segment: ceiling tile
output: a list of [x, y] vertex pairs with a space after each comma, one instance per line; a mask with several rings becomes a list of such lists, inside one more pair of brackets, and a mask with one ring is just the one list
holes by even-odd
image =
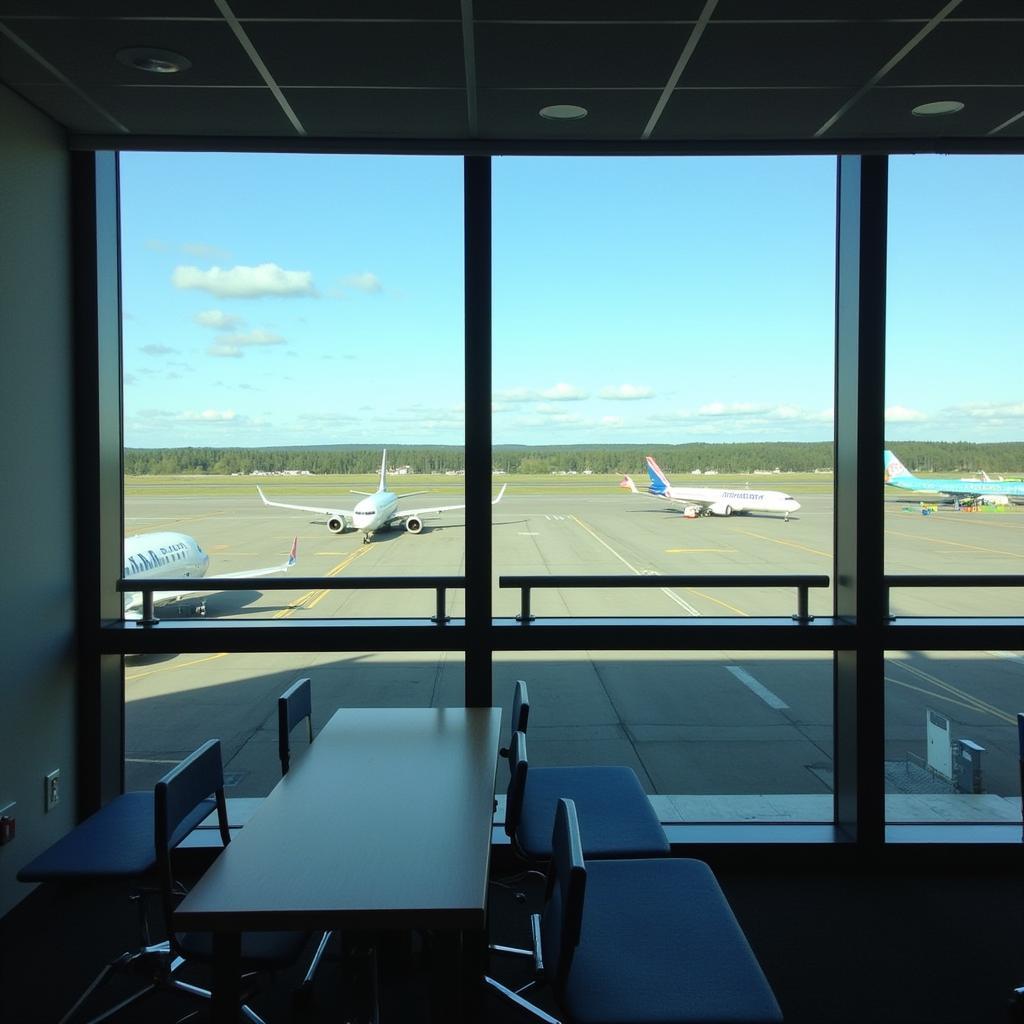
[[1024, 84], [1024, 20], [1015, 22], [945, 22], [939, 25], [898, 65], [884, 79], [886, 85], [943, 85], [956, 84], [1005, 85]]
[[419, 20], [461, 19], [461, 0], [343, 0], [286, 0], [228, 0], [232, 11], [239, 18], [269, 18], [293, 20], [316, 19]]
[[0, 0], [0, 20], [10, 16], [26, 16], [35, 18], [54, 17], [68, 17], [81, 18], [84, 14], [91, 18], [121, 17], [136, 18], [192, 17], [222, 19], [213, 0], [88, 0], [88, 4], [80, 0]]
[[474, 21], [539, 21], [594, 22], [607, 21], [630, 22], [659, 21], [696, 21], [705, 5], [705, 0], [644, 0], [643, 4], [632, 0], [589, 0], [585, 3], [580, 0], [518, 0], [514, 4], [504, 0], [473, 0]]
[[918, 30], [917, 25], [857, 23], [786, 24], [715, 23], [708, 26], [680, 80], [679, 85], [700, 86], [861, 86], [889, 60]]
[[25, 20], [17, 23], [17, 33], [24, 41], [77, 85], [85, 87], [93, 83], [118, 84], [150, 84], [158, 76], [123, 65], [114, 56], [122, 48], [149, 46], [178, 52], [193, 62], [191, 67], [175, 76], [177, 83], [188, 85], [262, 85], [262, 80], [228, 25], [216, 22], [73, 19], [69, 20]]
[[[660, 90], [594, 90], [583, 93], [555, 90], [539, 92], [518, 90], [481, 90], [478, 100], [480, 135], [486, 138], [535, 139], [616, 139], [639, 140], [660, 96]], [[540, 108], [547, 105], [569, 103], [585, 106], [589, 116], [578, 121], [550, 121], [539, 116]]]
[[778, 21], [794, 20], [813, 21], [867, 21], [912, 19], [925, 22], [937, 14], [949, 0], [827, 0], [774, 0], [769, 4], [761, 0], [719, 0], [712, 16], [714, 21], [725, 20]]
[[654, 141], [712, 139], [767, 140], [774, 139], [807, 140], [850, 95], [849, 90], [839, 89], [720, 90], [676, 89], [670, 98], [652, 136]]
[[247, 22], [245, 28], [275, 80], [281, 86], [316, 85], [324, 86], [341, 85], [372, 87], [445, 87], [466, 88], [461, 25], [444, 22], [405, 24], [307, 22], [291, 23]]
[[17, 91], [33, 104], [60, 124], [72, 131], [85, 133], [116, 134], [120, 132], [119, 122], [110, 120], [74, 90], [61, 83], [44, 84], [32, 82], [19, 86]]
[[310, 89], [284, 89], [285, 97], [309, 134], [314, 136], [360, 138], [465, 138], [468, 134], [466, 93], [462, 90], [428, 90]]
[[643, 87], [664, 87], [691, 32], [691, 26], [635, 25], [598, 25], [478, 24], [475, 31], [477, 79], [480, 86], [486, 88], [538, 87], [547, 88], [600, 87], [608, 88]]
[[30, 82], [41, 83], [57, 81], [56, 77], [37, 60], [27, 53], [4, 35], [0, 33], [0, 81], [11, 83], [26, 83]]

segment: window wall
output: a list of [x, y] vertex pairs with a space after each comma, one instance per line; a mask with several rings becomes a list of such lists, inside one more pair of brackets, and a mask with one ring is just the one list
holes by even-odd
[[[445, 700], [485, 703], [509, 704], [513, 679], [532, 681], [537, 703], [537, 756], [548, 763], [597, 758], [601, 742], [630, 745], [655, 798], [666, 796], [663, 818], [685, 832], [688, 822], [793, 822], [788, 841], [851, 841], [870, 848], [885, 842], [886, 680], [886, 651], [1005, 651], [1013, 655], [1017, 621], [886, 619], [887, 568], [882, 543], [885, 516], [878, 500], [877, 459], [883, 444], [887, 161], [882, 157], [842, 157], [823, 236], [835, 238], [833, 274], [820, 271], [825, 297], [807, 299], [807, 309], [834, 308], [834, 468], [831, 559], [821, 555], [822, 573], [832, 584], [832, 601], [812, 600], [811, 615], [793, 615], [796, 587], [786, 580], [810, 566], [807, 536], [788, 534], [798, 518], [664, 517], [651, 531], [717, 529], [714, 545], [701, 538], [686, 547], [725, 547], [722, 528], [776, 530], [762, 549], [753, 544], [722, 560], [722, 551], [683, 552], [690, 567], [707, 557], [707, 575], [765, 573], [767, 551], [791, 549], [793, 560], [777, 562], [783, 582], [729, 594], [707, 581], [691, 595], [684, 584], [650, 582], [646, 590], [571, 587], [535, 594], [532, 621], [517, 621], [518, 593], [497, 579], [520, 571], [552, 575], [593, 545], [610, 560], [585, 571], [633, 579], [665, 571], [659, 564], [640, 565], [644, 546], [616, 525], [619, 499], [638, 517], [665, 515], [650, 497], [605, 480], [594, 494], [569, 494], [570, 510], [549, 509], [535, 490], [494, 505], [500, 444], [497, 391], [574, 385], [564, 373], [548, 384], [545, 361], [533, 354], [531, 372], [515, 382], [508, 375], [515, 341], [498, 315], [508, 310], [499, 215], [502, 161], [473, 156], [464, 164], [464, 387], [466, 494], [464, 560], [453, 569], [466, 591], [450, 598], [447, 623], [429, 620], [435, 604], [384, 621], [347, 612], [327, 571], [318, 577], [327, 593], [308, 613], [243, 623], [232, 613], [144, 626], [110, 620], [93, 637], [98, 672], [86, 687], [84, 742], [96, 749], [100, 788], [110, 788], [110, 761], [123, 757], [122, 734], [111, 723], [125, 696], [122, 662], [127, 655], [129, 673], [154, 667], [148, 660], [163, 654], [192, 661], [224, 652], [225, 692], [255, 680], [264, 703], [314, 656], [325, 666], [334, 659], [360, 687], [412, 653], [426, 666], [458, 662], [462, 678], [443, 669]], [[98, 508], [100, 579], [119, 576], [121, 552], [108, 543], [102, 515], [120, 512], [119, 438], [103, 400], [116, 373], [117, 333], [98, 315], [100, 486], [83, 485], [83, 503]], [[599, 389], [644, 384], [632, 371], [651, 361], [636, 333], [621, 359], [629, 378], [585, 385], [600, 398]], [[659, 367], [658, 390], [694, 374], [696, 354], [686, 348], [678, 363]], [[746, 277], [720, 299], [724, 313], [756, 292], [756, 282]], [[400, 687], [373, 686], [367, 699], [391, 704], [414, 700]], [[409, 560], [390, 563], [406, 580], [422, 574], [427, 564], [406, 545]], [[109, 245], [100, 244], [99, 298], [109, 297]], [[762, 799], [724, 814], [707, 802], [725, 796]], [[580, 736], [592, 727], [597, 742], [576, 757], [565, 729]], [[818, 798], [823, 811], [794, 810], [781, 797]], [[607, 507], [590, 522], [577, 507], [592, 495]], [[548, 259], [538, 239], [534, 263], [549, 273], [561, 261]], [[687, 280], [673, 263], [660, 278], [666, 288]], [[292, 657], [279, 676], [268, 670], [271, 655]], [[551, 533], [546, 552], [534, 535], [542, 517]], [[98, 608], [109, 608], [112, 583], [102, 582]], [[537, 472], [535, 486], [545, 500], [550, 472]], [[97, 200], [97, 240], [110, 221]], [[548, 338], [543, 354], [557, 364], [560, 346]], [[700, 833], [726, 843], [738, 832]], [[705, 810], [680, 811], [680, 796]], [[636, 303], [641, 326], [651, 298]], [[97, 181], [106, 180], [102, 154], [95, 166]], [[785, 388], [783, 371], [770, 390]]]

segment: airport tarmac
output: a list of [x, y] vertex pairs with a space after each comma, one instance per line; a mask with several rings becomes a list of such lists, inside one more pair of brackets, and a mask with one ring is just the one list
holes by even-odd
[[[584, 651], [495, 655], [495, 699], [508, 705], [514, 679], [527, 679], [532, 703], [528, 751], [534, 763], [631, 763], [667, 820], [832, 820], [832, 662], [830, 652]], [[299, 674], [313, 679], [316, 729], [338, 706], [453, 705], [463, 702], [464, 668], [461, 653], [316, 652], [304, 654], [237, 654], [131, 657], [126, 660], [127, 780], [129, 788], [144, 788], [210, 735], [221, 737], [235, 795], [265, 794], [277, 780], [276, 697]], [[513, 479], [502, 503], [492, 509], [495, 579], [501, 575], [832, 574], [833, 520], [831, 495], [798, 495], [803, 507], [788, 521], [769, 515], [686, 519], [672, 506], [624, 493], [516, 495]], [[918, 820], [1019, 820], [1015, 717], [1024, 681], [1024, 659], [1019, 652], [892, 652], [887, 664], [886, 774], [891, 818]], [[126, 496], [126, 534], [173, 529], [192, 534], [210, 555], [209, 575], [253, 569], [281, 561], [295, 535], [299, 541], [297, 575], [314, 576], [463, 575], [465, 522], [461, 511], [427, 520], [423, 534], [385, 531], [365, 545], [358, 533], [331, 534], [317, 515], [262, 507], [257, 500], [203, 489], [200, 495]], [[920, 503], [886, 494], [886, 570], [890, 573], [1014, 573], [1024, 560], [1024, 510], [922, 513]], [[794, 589], [651, 588], [535, 590], [531, 607], [536, 616], [788, 616], [797, 609]], [[431, 616], [434, 593], [344, 590], [254, 591], [210, 593], [208, 616], [258, 618]], [[960, 796], [916, 765], [926, 754], [925, 720], [929, 709], [949, 716], [953, 738], [968, 738], [983, 746], [984, 794]], [[1024, 596], [1013, 590], [985, 589], [896, 591], [892, 609], [901, 615], [1023, 615]], [[511, 617], [519, 611], [519, 593], [494, 586], [494, 615]], [[810, 592], [811, 613], [830, 614], [833, 594], [825, 589]], [[464, 593], [449, 595], [448, 614], [463, 615]], [[286, 482], [274, 482], [275, 499], [290, 501]], [[165, 618], [179, 612], [170, 605], [158, 613]]]

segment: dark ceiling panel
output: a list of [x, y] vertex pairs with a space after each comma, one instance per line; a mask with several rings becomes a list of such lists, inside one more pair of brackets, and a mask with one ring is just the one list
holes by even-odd
[[770, 4], [762, 0], [718, 0], [712, 20], [749, 20], [762, 22], [792, 20], [815, 21], [865, 21], [917, 19], [925, 23], [939, 12], [949, 0], [827, 0], [774, 0]]
[[309, 134], [313, 136], [355, 138], [466, 138], [468, 133], [466, 94], [459, 90], [371, 90], [327, 89], [285, 89], [285, 97]]
[[148, 84], [161, 77], [120, 64], [114, 56], [119, 49], [132, 47], [156, 47], [180, 53], [192, 62], [191, 67], [175, 76], [178, 83], [189, 85], [260, 85], [263, 81], [226, 23], [186, 21], [157, 21], [76, 19], [71, 20], [25, 20], [17, 23], [17, 34], [43, 57], [79, 86], [86, 89], [93, 83], [114, 84]]
[[697, 139], [780, 139], [809, 140], [825, 120], [850, 97], [849, 90], [839, 89], [811, 90], [718, 90], [676, 89], [670, 98], [652, 136], [654, 141]]
[[[540, 92], [516, 90], [481, 90], [478, 100], [480, 132], [482, 137], [532, 140], [555, 139], [614, 139], [639, 140], [660, 96], [659, 90], [596, 90], [582, 94], [556, 90]], [[578, 121], [550, 121], [539, 116], [539, 109], [546, 105], [562, 103], [581, 104], [588, 109], [588, 117]]]
[[[922, 88], [875, 88], [861, 98], [855, 106], [839, 120], [829, 134], [838, 137], [871, 135], [881, 137], [983, 138], [993, 129], [1024, 109], [1024, 86], [1019, 87], [967, 89], [955, 97], [951, 97], [940, 90]], [[964, 109], [955, 115], [935, 117], [919, 117], [910, 113], [914, 107], [924, 103], [951, 98], [956, 98], [965, 104]]]
[[717, 23], [709, 25], [680, 80], [679, 85], [760, 87], [769, 86], [861, 86], [889, 60], [919, 29], [917, 25], [856, 23], [774, 24]]
[[53, 82], [57, 80], [45, 67], [4, 35], [0, 33], [0, 81], [11, 83], [42, 83]]
[[311, 19], [424, 20], [450, 19], [458, 21], [461, 17], [461, 0], [285, 0], [228, 0], [232, 11], [239, 18], [271, 18], [291, 20]]
[[223, 135], [228, 136], [262, 135], [295, 137], [295, 130], [268, 89], [222, 89], [158, 87], [147, 88], [109, 87], [95, 90], [95, 97], [100, 104], [110, 111], [135, 134]]
[[657, 21], [696, 21], [705, 5], [704, 0], [645, 0], [641, 3], [634, 0], [518, 0], [514, 4], [504, 0], [474, 0], [473, 7], [475, 21], [541, 21], [594, 22], [607, 21], [630, 22]]
[[62, 84], [42, 84], [30, 83], [18, 87], [18, 91], [29, 101], [60, 124], [73, 131], [85, 133], [117, 134], [120, 130], [99, 111], [73, 90]]
[[212, 18], [220, 20], [221, 16], [213, 0], [87, 0], [0, 0], [0, 19], [17, 15], [37, 18], [50, 17], [72, 17], [79, 18], [85, 15], [91, 18], [118, 17], [138, 18], [189, 17]]
[[1007, 85], [1020, 84], [1024, 75], [1024, 20], [1015, 22], [961, 22], [941, 24], [884, 79], [887, 85], [945, 85], [954, 84]]
[[304, 22], [292, 23], [246, 22], [246, 31], [278, 84], [282, 86], [310, 85], [315, 86], [346, 85], [368, 87], [384, 87], [465, 88], [462, 30], [459, 24], [443, 22], [408, 24]]
[[475, 31], [477, 79], [482, 88], [538, 87], [570, 89], [576, 87], [626, 88], [631, 86], [664, 87], [692, 30], [690, 25], [598, 25], [478, 24]]

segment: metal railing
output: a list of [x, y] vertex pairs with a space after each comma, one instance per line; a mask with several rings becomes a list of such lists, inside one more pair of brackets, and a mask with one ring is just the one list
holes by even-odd
[[259, 590], [266, 591], [307, 590], [341, 590], [348, 589], [371, 590], [434, 590], [436, 594], [436, 613], [430, 620], [443, 627], [449, 620], [446, 614], [446, 595], [448, 590], [465, 589], [465, 576], [410, 577], [305, 577], [283, 576], [272, 578], [259, 577], [209, 578], [118, 579], [117, 588], [120, 593], [140, 593], [142, 597], [142, 609], [139, 624], [145, 626], [155, 625], [159, 620], [155, 614], [155, 594], [163, 592], [201, 592]]
[[791, 617], [801, 623], [810, 622], [813, 618], [808, 611], [808, 588], [828, 588], [830, 577], [821, 575], [625, 575], [599, 576], [573, 575], [569, 576], [501, 576], [498, 583], [500, 588], [517, 588], [521, 590], [521, 610], [516, 619], [525, 626], [534, 620], [530, 608], [531, 590], [559, 588], [606, 588], [723, 587], [750, 588], [797, 587], [797, 613]]
[[988, 576], [944, 575], [913, 575], [883, 576], [884, 594], [884, 616], [889, 619], [894, 618], [890, 606], [891, 591], [895, 588], [977, 588], [981, 587], [1000, 588], [1015, 588], [1024, 587], [1024, 575], [999, 574]]

